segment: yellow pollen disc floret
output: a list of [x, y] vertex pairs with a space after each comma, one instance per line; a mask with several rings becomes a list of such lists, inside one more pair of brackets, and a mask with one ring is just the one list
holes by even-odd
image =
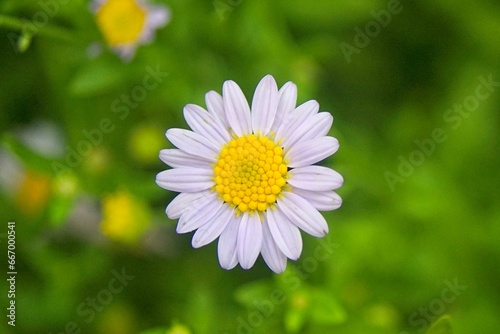
[[287, 167], [284, 161], [283, 149], [275, 144], [272, 140], [264, 136], [257, 136], [252, 134], [231, 140], [221, 151], [214, 169], [215, 189], [224, 201], [238, 208], [240, 212], [251, 211], [265, 211], [269, 205], [274, 203], [286, 184]]
[[133, 44], [137, 42], [144, 28], [147, 13], [145, 9], [141, 8], [135, 0], [109, 0], [101, 6], [97, 12], [97, 23], [107, 42], [111, 46], [116, 46], [126, 44]]

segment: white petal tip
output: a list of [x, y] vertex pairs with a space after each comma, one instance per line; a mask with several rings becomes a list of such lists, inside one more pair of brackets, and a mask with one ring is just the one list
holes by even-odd
[[286, 269], [286, 265], [284, 268], [278, 268], [280, 269], [274, 268], [275, 269], [271, 268], [271, 269], [274, 273], [279, 274], [283, 273]]
[[235, 264], [236, 265], [225, 266], [221, 264], [220, 263], [221, 268], [225, 270], [231, 270], [237, 265]]

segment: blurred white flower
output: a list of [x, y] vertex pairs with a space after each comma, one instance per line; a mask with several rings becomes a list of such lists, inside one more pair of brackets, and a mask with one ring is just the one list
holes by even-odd
[[146, 44], [152, 41], [157, 29], [167, 24], [171, 15], [169, 9], [163, 5], [151, 5], [145, 0], [94, 0], [91, 7], [96, 17], [96, 22], [108, 45], [126, 61], [131, 60], [135, 53], [137, 47], [142, 44]]

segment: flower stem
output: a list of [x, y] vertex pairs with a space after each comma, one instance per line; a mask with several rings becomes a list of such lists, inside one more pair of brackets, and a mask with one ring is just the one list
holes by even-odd
[[4, 27], [12, 29], [18, 30], [24, 33], [27, 33], [33, 36], [39, 34], [46, 37], [53, 38], [61, 40], [69, 41], [73, 40], [72, 35], [69, 31], [63, 28], [57, 26], [45, 24], [38, 24], [25, 19], [21, 19], [1, 14], [0, 15], [0, 27]]

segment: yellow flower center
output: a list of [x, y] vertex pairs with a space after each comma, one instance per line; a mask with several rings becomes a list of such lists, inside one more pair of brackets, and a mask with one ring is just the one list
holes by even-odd
[[107, 42], [111, 46], [115, 46], [125, 44], [136, 43], [144, 27], [147, 13], [145, 9], [141, 8], [135, 0], [109, 0], [99, 8], [97, 15], [97, 23]]
[[214, 168], [215, 182], [215, 189], [224, 201], [238, 208], [240, 212], [251, 211], [265, 211], [269, 205], [274, 203], [286, 184], [287, 167], [283, 160], [283, 149], [275, 144], [272, 140], [264, 136], [257, 136], [253, 134], [231, 140], [221, 151]]

